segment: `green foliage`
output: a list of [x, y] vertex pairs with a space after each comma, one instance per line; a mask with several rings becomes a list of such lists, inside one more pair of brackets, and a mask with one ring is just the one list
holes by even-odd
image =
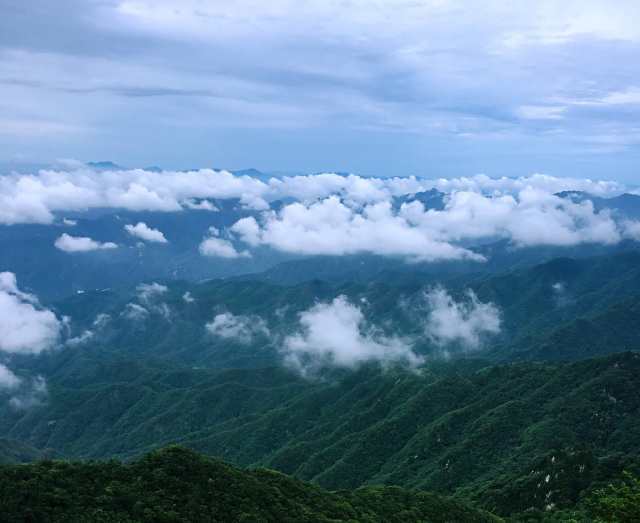
[[418, 374], [371, 365], [330, 380], [310, 382], [279, 368], [216, 371], [172, 366], [113, 363], [84, 367], [88, 379], [76, 377], [50, 388], [49, 404], [20, 414], [6, 412], [0, 423], [10, 435], [39, 447], [52, 446], [66, 456], [84, 458], [131, 457], [174, 441], [243, 466], [267, 466], [332, 489], [388, 484], [454, 494], [502, 515], [569, 508], [578, 504], [586, 492], [612, 479], [638, 460], [637, 443], [640, 432], [640, 354], [626, 353], [569, 364], [514, 364], [488, 367], [478, 362], [441, 363]]
[[[541, 265], [500, 274], [447, 274], [447, 288], [457, 297], [471, 286], [482, 300], [496, 302], [503, 312], [504, 334], [480, 354], [487, 359], [455, 359], [447, 363], [432, 357], [418, 373], [370, 364], [355, 370], [328, 370], [316, 380], [306, 380], [282, 367], [276, 341], [296, 324], [299, 311], [344, 293], [356, 304], [364, 300], [367, 318], [390, 333], [416, 335], [418, 349], [429, 355], [434, 349], [425, 338], [418, 316], [423, 290], [436, 280], [421, 272], [406, 272], [402, 278], [368, 284], [312, 281], [285, 288], [268, 281], [231, 280], [206, 282], [200, 285], [174, 284], [162, 298], [170, 309], [170, 321], [150, 305], [148, 319], [134, 323], [120, 315], [125, 304], [135, 299], [131, 292], [85, 293], [59, 303], [57, 313], [73, 316], [75, 329], [92, 329], [96, 314], [109, 313], [111, 319], [89, 345], [52, 351], [37, 358], [14, 355], [11, 367], [26, 374], [46, 376], [49, 392], [47, 404], [20, 411], [0, 406], [0, 436], [55, 450], [62, 456], [85, 459], [132, 458], [175, 442], [243, 466], [266, 466], [329, 489], [356, 489], [373, 507], [378, 484], [433, 491], [467, 500], [494, 513], [530, 521], [582, 521], [586, 517], [585, 496], [637, 466], [640, 431], [640, 353], [611, 353], [640, 347], [640, 254], [632, 252], [588, 260], [557, 259]], [[275, 338], [259, 335], [249, 345], [205, 336], [204, 325], [220, 309], [266, 319]], [[9, 461], [29, 461], [38, 451], [18, 451], [13, 443]], [[566, 293], [560, 301], [551, 288], [560, 281]], [[195, 300], [187, 304], [181, 297], [188, 290]], [[393, 491], [385, 490], [389, 504]]]
[[320, 488], [268, 470], [243, 471], [179, 447], [170, 447], [128, 464], [113, 461], [80, 463], [49, 461], [28, 465], [0, 467], [0, 521], [9, 523], [26, 521], [41, 522], [79, 522], [83, 521], [176, 523], [181, 522], [296, 522], [412, 522], [416, 521], [441, 522], [490, 522], [499, 520], [486, 513], [437, 495], [394, 488], [369, 488], [348, 492], [331, 493]]
[[23, 442], [5, 438], [0, 438], [0, 464], [19, 463], [26, 463], [47, 457], [51, 457], [54, 453], [50, 450], [45, 452], [39, 450]]
[[617, 483], [613, 483], [604, 488], [596, 490], [587, 502], [588, 509], [592, 515], [598, 522], [617, 523], [631, 523], [640, 521], [640, 480], [628, 472], [623, 473], [622, 480]]

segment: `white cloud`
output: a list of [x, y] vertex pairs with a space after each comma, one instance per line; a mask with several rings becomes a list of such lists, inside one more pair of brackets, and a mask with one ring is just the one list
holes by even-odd
[[18, 289], [15, 274], [3, 271], [0, 275], [0, 351], [12, 353], [36, 354], [53, 347], [59, 339], [62, 325], [53, 312], [40, 307], [35, 297]]
[[66, 345], [74, 347], [77, 346], [82, 345], [93, 339], [95, 335], [94, 331], [88, 330], [84, 330], [81, 334], [76, 337], [70, 338], [66, 341]]
[[500, 310], [492, 303], [481, 303], [473, 291], [468, 291], [464, 301], [457, 301], [445, 290], [441, 288], [434, 288], [425, 295], [430, 309], [426, 322], [425, 331], [428, 337], [438, 344], [443, 345], [454, 343], [459, 343], [468, 348], [477, 349], [481, 344], [484, 335], [500, 333], [501, 328]]
[[210, 201], [205, 199], [198, 201], [194, 199], [188, 199], [183, 202], [184, 207], [193, 210], [201, 210], [213, 212], [219, 212], [219, 209]]
[[400, 178], [367, 178], [354, 175], [345, 176], [329, 173], [306, 176], [295, 176], [270, 179], [268, 183], [248, 176], [234, 176], [231, 172], [203, 169], [186, 172], [176, 171], [155, 172], [138, 169], [116, 171], [100, 171], [85, 168], [71, 171], [42, 170], [34, 174], [13, 174], [0, 177], [0, 223], [51, 223], [57, 211], [81, 211], [94, 208], [123, 208], [134, 211], [178, 211], [200, 205], [209, 198], [238, 198], [245, 207], [260, 210], [267, 209], [266, 202], [286, 198], [293, 198], [307, 203], [336, 194], [347, 202], [363, 204], [388, 200], [392, 196], [398, 196], [436, 188], [444, 192], [465, 191], [495, 193], [515, 193], [529, 187], [554, 193], [565, 190], [583, 190], [600, 196], [615, 195], [624, 191], [624, 186], [615, 182], [553, 177], [539, 174], [516, 178], [493, 178], [483, 175], [459, 178], [430, 180], [412, 177]]
[[418, 260], [431, 261], [447, 259], [471, 259], [481, 261], [482, 257], [466, 249], [441, 241], [413, 226], [402, 216], [394, 213], [389, 202], [382, 202], [369, 205], [360, 210], [347, 206], [336, 197], [332, 197], [307, 205], [295, 203], [286, 206], [278, 213], [270, 212], [263, 215], [261, 226], [253, 217], [241, 219], [230, 230], [250, 245], [266, 245], [283, 251], [309, 255], [314, 254], [338, 255], [364, 253], [403, 256]]
[[301, 331], [285, 338], [283, 348], [287, 362], [304, 373], [323, 365], [334, 365], [344, 367], [353, 367], [366, 361], [403, 362], [413, 366], [418, 365], [422, 360], [420, 356], [416, 355], [405, 341], [399, 338], [384, 336], [366, 323], [363, 313], [359, 307], [349, 302], [345, 296], [339, 296], [329, 303], [320, 303], [301, 313], [299, 318]]
[[216, 315], [211, 322], [208, 322], [205, 326], [208, 333], [214, 336], [230, 340], [234, 340], [243, 344], [250, 344], [256, 337], [263, 336], [269, 336], [270, 332], [264, 320], [256, 316], [235, 315], [229, 312], [225, 312]]
[[103, 313], [99, 313], [94, 320], [92, 324], [94, 328], [98, 329], [102, 329], [103, 328], [111, 321], [111, 317], [109, 314]]
[[228, 259], [252, 257], [248, 251], [238, 251], [229, 240], [220, 238], [218, 229], [214, 227], [210, 227], [209, 232], [210, 236], [203, 239], [199, 246], [199, 251], [203, 256], [227, 258]]
[[622, 223], [623, 231], [624, 236], [633, 240], [640, 241], [640, 221], [634, 220], [627, 220]]
[[[226, 236], [213, 228], [198, 247], [202, 255], [232, 259], [252, 256], [249, 251], [239, 249], [234, 239], [239, 239], [251, 246], [265, 245], [286, 252], [310, 255], [317, 254], [334, 255], [368, 253], [426, 261], [457, 259], [482, 259], [468, 248], [469, 241], [505, 238], [519, 246], [538, 245], [570, 246], [588, 242], [609, 244], [618, 242], [624, 236], [633, 237], [633, 228], [626, 228], [605, 212], [596, 212], [588, 201], [579, 203], [553, 195], [566, 190], [583, 191], [605, 197], [622, 193], [626, 188], [617, 182], [555, 177], [539, 174], [516, 178], [493, 178], [483, 175], [450, 179], [392, 178], [374, 178], [326, 173], [316, 175], [275, 178], [265, 181], [247, 176], [236, 176], [229, 172], [204, 169], [187, 172], [171, 171], [156, 172], [139, 169], [99, 172], [84, 167], [70, 172], [43, 170], [34, 175], [12, 175], [0, 177], [0, 223], [50, 222], [57, 211], [107, 207], [134, 210], [177, 211], [207, 202], [209, 198], [237, 198], [245, 208], [251, 208], [253, 214], [237, 221]], [[445, 192], [445, 210], [424, 209], [418, 200], [404, 205], [398, 210], [392, 198], [433, 189]], [[116, 248], [115, 244], [64, 234], [55, 242], [58, 248], [71, 252]], [[163, 234], [142, 223], [125, 226], [129, 233], [147, 240], [166, 241]], [[289, 202], [277, 211], [269, 210], [266, 203], [277, 200]]]
[[195, 302], [195, 300], [192, 295], [190, 291], [188, 291], [183, 294], [182, 298], [185, 303], [191, 303]]
[[17, 376], [8, 368], [4, 365], [0, 363], [0, 389], [13, 389], [17, 387], [21, 384], [21, 379]]
[[134, 303], [128, 303], [125, 307], [124, 311], [122, 312], [122, 316], [132, 321], [140, 321], [145, 319], [149, 316], [149, 311], [144, 307], [138, 304]]
[[595, 212], [591, 201], [576, 203], [569, 199], [559, 197], [539, 189], [525, 188], [515, 195], [506, 195], [490, 197], [477, 192], [467, 191], [453, 192], [443, 211], [431, 210], [425, 212], [421, 204], [415, 201], [402, 207], [401, 212], [409, 221], [442, 241], [454, 241], [505, 238], [520, 246], [548, 245], [569, 246], [584, 243], [599, 243], [610, 244], [617, 243], [621, 238], [619, 226], [607, 212]]
[[67, 226], [72, 227], [77, 225], [77, 221], [75, 220], [64, 218], [62, 221], [63, 225]]
[[128, 224], [124, 226], [125, 230], [132, 236], [142, 239], [149, 242], [164, 243], [168, 243], [168, 242], [163, 233], [157, 229], [150, 228], [147, 224], [143, 222], [139, 222], [135, 225]]
[[158, 297], [168, 292], [168, 287], [164, 285], [160, 284], [156, 282], [153, 282], [149, 284], [144, 283], [137, 285], [136, 290], [139, 298], [141, 302], [147, 303], [151, 302]]
[[471, 190], [453, 192], [448, 196], [444, 210], [426, 209], [419, 200], [404, 204], [396, 212], [388, 200], [364, 205], [350, 204], [334, 196], [307, 204], [296, 202], [285, 206], [277, 212], [271, 211], [263, 213], [259, 220], [252, 216], [240, 219], [229, 229], [243, 241], [251, 246], [266, 245], [287, 253], [336, 255], [366, 253], [399, 256], [421, 261], [460, 259], [482, 260], [481, 256], [459, 245], [463, 242], [504, 238], [510, 240], [517, 246], [533, 246], [538, 245], [569, 246], [585, 243], [615, 244], [622, 238], [620, 226], [607, 211], [596, 212], [590, 200], [578, 203], [532, 187], [526, 187], [515, 194], [487, 195]]
[[55, 247], [63, 251], [72, 253], [75, 252], [87, 252], [91, 251], [113, 249], [118, 247], [114, 242], [106, 242], [104, 243], [96, 241], [88, 237], [75, 237], [64, 233], [54, 243]]
[[37, 376], [32, 379], [15, 395], [9, 400], [9, 404], [16, 410], [23, 410], [42, 405], [46, 400], [48, 392], [46, 381], [42, 376]]

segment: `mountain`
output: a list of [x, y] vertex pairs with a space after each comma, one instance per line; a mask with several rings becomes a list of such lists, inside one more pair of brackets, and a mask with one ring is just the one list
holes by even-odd
[[126, 167], [123, 167], [111, 161], [92, 161], [85, 164], [89, 167], [96, 170], [106, 171], [109, 170], [117, 171], [126, 169]]
[[[200, 281], [204, 279], [236, 277], [267, 280], [273, 283], [292, 285], [319, 279], [331, 282], [407, 281], [420, 276], [432, 280], [479, 273], [496, 274], [509, 270], [523, 269], [561, 257], [584, 258], [614, 254], [640, 248], [640, 243], [627, 239], [615, 245], [588, 243], [570, 247], [552, 246], [515, 247], [510, 240], [489, 238], [465, 246], [484, 256], [487, 262], [451, 261], [432, 263], [410, 263], [400, 257], [361, 254], [348, 256], [302, 256], [265, 247], [251, 248], [251, 257], [203, 257], [197, 248], [213, 226], [223, 233], [241, 218], [260, 215], [258, 211], [246, 208], [238, 198], [210, 199], [205, 202], [195, 199], [185, 204], [188, 208], [175, 212], [130, 211], [122, 209], [99, 209], [59, 213], [53, 224], [26, 224], [0, 225], [0, 271], [13, 271], [21, 283], [45, 300], [57, 300], [78, 291], [128, 286], [152, 279]], [[640, 196], [629, 194], [607, 199], [576, 192], [565, 192], [558, 195], [577, 201], [591, 200], [598, 211], [609, 209], [620, 220], [640, 218]], [[67, 253], [55, 248], [54, 243], [62, 234], [116, 243], [119, 249]], [[446, 194], [433, 189], [394, 198], [391, 203], [396, 210], [403, 204], [419, 202], [429, 209], [444, 209]], [[127, 233], [123, 227], [141, 222], [164, 233], [168, 243], [145, 242]], [[264, 181], [272, 176], [253, 169], [234, 172]], [[93, 169], [116, 170], [121, 168], [111, 162], [94, 162]], [[290, 199], [271, 201], [271, 210], [278, 211]], [[247, 246], [230, 237], [238, 250], [242, 251]]]
[[[217, 211], [197, 210], [186, 210], [179, 213], [165, 212], [143, 212], [95, 210], [89, 213], [65, 213], [65, 219], [73, 221], [73, 226], [61, 221], [51, 224], [27, 224], [6, 226], [0, 225], [0, 271], [13, 271], [23, 286], [30, 289], [43, 299], [59, 299], [79, 291], [130, 286], [149, 279], [184, 279], [194, 281], [210, 278], [223, 277], [261, 271], [291, 257], [266, 249], [257, 249], [253, 257], [232, 259], [204, 256], [197, 250], [203, 239], [208, 236], [210, 226], [222, 230], [250, 213], [242, 208], [237, 200], [211, 201]], [[64, 252], [55, 247], [55, 242], [63, 233], [76, 237], [88, 237], [101, 242], [115, 242], [119, 247], [115, 249], [86, 252]], [[161, 231], [169, 243], [145, 242], [127, 233], [124, 225], [134, 225], [140, 222]]]
[[[389, 278], [385, 281], [353, 282], [315, 280], [289, 285], [272, 282], [273, 269], [255, 276], [206, 281], [198, 284], [165, 281], [166, 290], [148, 301], [134, 288], [84, 292], [51, 304], [59, 316], [70, 317], [70, 336], [78, 337], [88, 331], [95, 335], [82, 349], [83, 353], [94, 352], [104, 358], [115, 355], [139, 358], [161, 358], [185, 364], [221, 368], [249, 368], [278, 365], [282, 360], [280, 346], [284, 337], [299, 329], [300, 314], [318, 303], [329, 303], [338, 296], [345, 296], [349, 303], [358, 304], [367, 324], [375, 326], [389, 336], [399, 336], [408, 339], [416, 352], [428, 356], [441, 355], [443, 347], [426, 333], [430, 307], [427, 296], [433, 289], [444, 288], [456, 303], [469, 305], [468, 291], [472, 290], [480, 302], [494, 305], [501, 322], [500, 332], [484, 337], [478, 346], [470, 346], [455, 340], [445, 347], [448, 354], [475, 357], [497, 362], [532, 360], [537, 361], [574, 360], [640, 348], [640, 324], [634, 320], [640, 303], [640, 252], [632, 250], [613, 255], [580, 259], [562, 258], [531, 267], [498, 273], [440, 274], [407, 273], [404, 278]], [[204, 326], [220, 314], [230, 314], [243, 320], [263, 322], [270, 334], [259, 331], [248, 340], [211, 335]], [[55, 353], [39, 360], [37, 372], [45, 372], [57, 357]], [[134, 319], [128, 314], [131, 304], [144, 308], [144, 317]]]
[[636, 444], [640, 429], [640, 354], [626, 353], [569, 364], [524, 363], [495, 366], [479, 361], [434, 362], [418, 374], [371, 365], [313, 382], [281, 368], [216, 370], [128, 360], [110, 363], [78, 353], [49, 377], [50, 396], [47, 404], [22, 413], [3, 409], [0, 420], [4, 435], [40, 447], [51, 447], [64, 456], [76, 458], [134, 457], [169, 443], [178, 443], [243, 466], [267, 466], [334, 490], [384, 484], [423, 489], [453, 495], [503, 516], [544, 509], [550, 502], [559, 509], [574, 507], [590, 492], [619, 477], [623, 470], [640, 471]]
[[598, 197], [585, 192], [577, 191], [565, 191], [557, 194], [560, 197], [570, 199], [575, 202], [579, 202], [592, 201], [594, 208], [597, 212], [604, 210], [610, 211], [621, 217], [628, 219], [640, 219], [640, 195], [636, 194], [626, 193], [613, 197], [608, 198]]
[[20, 441], [4, 438], [0, 438], [0, 464], [23, 463], [31, 462], [43, 459], [47, 457], [51, 457], [55, 454], [51, 451], [42, 451]]
[[462, 503], [429, 493], [410, 491], [392, 487], [363, 488], [352, 491], [330, 492], [270, 470], [242, 470], [178, 447], [169, 447], [127, 464], [116, 462], [67, 463], [49, 461], [20, 467], [0, 466], [0, 496], [3, 521], [64, 521], [191, 522], [196, 521], [221, 522], [356, 522], [412, 522], [416, 521], [473, 523], [496, 522], [500, 519]]
[[[5, 439], [5, 462], [47, 458], [148, 460], [143, 455], [174, 443], [243, 467], [268, 467], [324, 489], [367, 489], [366, 514], [348, 497], [350, 519], [378, 521], [381, 486], [429, 491], [515, 521], [588, 521], [592, 504], [607, 506], [607, 484], [615, 491], [640, 472], [637, 440], [640, 435], [640, 322], [640, 253], [634, 243], [591, 256], [555, 257], [540, 263], [530, 263], [538, 254], [503, 270], [422, 271], [363, 257], [348, 258], [344, 266], [326, 259], [294, 260], [262, 273], [195, 282], [169, 279], [83, 292], [43, 303], [65, 321], [60, 346], [39, 355], [3, 354], [2, 362], [23, 381], [23, 389], [37, 375], [47, 389], [26, 408], [16, 406], [11, 388], [0, 389], [0, 437]], [[327, 365], [305, 375], [287, 362], [285, 337], [306, 332], [303, 320], [307, 312], [340, 298], [363, 316], [355, 337], [400, 340], [423, 359], [412, 368], [385, 358], [352, 365]], [[430, 334], [428, 319], [436, 306], [428, 298], [436, 291], [446, 294], [445, 312], [467, 328], [472, 309], [486, 305], [499, 319], [500, 329], [467, 343], [464, 337], [441, 343]], [[93, 494], [110, 496], [121, 480], [107, 475], [105, 488], [89, 494], [70, 484], [71, 509], [105, 510], [89, 501]], [[8, 471], [33, 471], [37, 480], [75, 469], [46, 463]], [[281, 502], [269, 496], [268, 509], [243, 502], [257, 521]], [[353, 267], [364, 260], [377, 277], [359, 279]], [[127, 474], [136, 465], [95, 464]], [[76, 466], [79, 474], [102, 476], [84, 463]], [[222, 333], [210, 327], [216, 317], [227, 324]], [[289, 507], [315, 518], [315, 509]], [[108, 515], [136, 520], [138, 512]], [[406, 500], [405, 490], [382, 489]], [[144, 492], [127, 487], [144, 504]], [[290, 499], [294, 483], [281, 491]], [[163, 464], [153, 460], [153, 470], [163, 470]], [[8, 487], [6, 499], [14, 499], [13, 487]], [[201, 500], [180, 500], [201, 507]], [[280, 281], [298, 270], [291, 282]], [[323, 279], [310, 278], [317, 273], [328, 275]], [[328, 496], [350, 496], [342, 491]]]

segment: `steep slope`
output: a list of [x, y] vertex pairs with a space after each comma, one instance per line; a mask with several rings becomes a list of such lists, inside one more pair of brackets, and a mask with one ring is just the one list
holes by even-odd
[[[73, 336], [80, 336], [88, 330], [96, 334], [82, 349], [99, 352], [104, 359], [113, 356], [164, 358], [184, 364], [224, 368], [263, 367], [280, 363], [282, 339], [298, 327], [299, 314], [319, 302], [329, 302], [341, 294], [360, 308], [367, 321], [383, 330], [386, 334], [407, 337], [417, 351], [428, 355], [444, 349], [430, 338], [425, 323], [430, 311], [425, 293], [437, 286], [444, 287], [458, 303], [468, 300], [468, 290], [472, 289], [482, 302], [494, 304], [500, 312], [502, 332], [485, 338], [482, 347], [470, 347], [455, 342], [443, 348], [450, 354], [472, 354], [497, 361], [528, 360], [573, 360], [640, 348], [640, 322], [634, 321], [640, 298], [640, 252], [629, 251], [612, 256], [581, 259], [560, 258], [531, 268], [496, 274], [451, 275], [436, 279], [417, 273], [405, 279], [366, 283], [337, 283], [314, 281], [288, 286], [253, 280], [216, 280], [195, 284], [183, 282], [167, 283], [168, 289], [151, 299], [142, 297], [135, 289], [88, 292], [70, 297], [54, 305], [59, 315], [70, 316]], [[222, 312], [240, 316], [250, 322], [263, 321], [268, 330], [257, 331], [249, 340], [211, 335], [204, 326]], [[47, 364], [55, 365], [55, 357], [43, 359], [37, 371], [48, 374]], [[131, 303], [145, 313], [135, 318], [130, 313]]]
[[46, 462], [20, 467], [0, 466], [0, 504], [2, 508], [1, 521], [68, 521], [187, 522], [200, 521], [232, 523], [253, 521], [276, 522], [411, 522], [415, 521], [442, 522], [490, 522], [499, 520], [488, 514], [434, 494], [402, 490], [398, 488], [367, 488], [349, 492], [332, 493], [269, 470], [243, 471], [176, 446], [146, 456], [140, 460], [129, 464], [92, 462], [86, 463]]
[[584, 491], [638, 464], [637, 440], [640, 435], [640, 355], [628, 353], [563, 365], [525, 363], [488, 367], [479, 362], [434, 363], [421, 374], [372, 366], [314, 383], [277, 369], [223, 371], [163, 368], [102, 365], [86, 376], [70, 375], [51, 388], [49, 404], [22, 414], [3, 411], [0, 423], [8, 436], [42, 447], [51, 446], [68, 456], [87, 457], [132, 456], [175, 441], [241, 465], [265, 465], [330, 488], [355, 488], [364, 484], [391, 484], [454, 493], [504, 515], [533, 508], [542, 509], [551, 502], [560, 507], [573, 505]]
[[52, 457], [53, 452], [49, 451], [42, 451], [20, 441], [4, 438], [0, 438], [0, 464], [25, 463], [31, 462], [48, 457]]

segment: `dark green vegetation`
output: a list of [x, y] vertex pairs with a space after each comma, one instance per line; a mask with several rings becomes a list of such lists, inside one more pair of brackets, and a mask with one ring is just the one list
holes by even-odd
[[605, 488], [597, 490], [587, 503], [589, 512], [595, 516], [599, 521], [624, 522], [640, 521], [640, 480], [629, 473], [625, 473], [621, 481], [614, 484], [610, 484]]
[[4, 438], [0, 438], [0, 464], [17, 463], [24, 463], [31, 462], [53, 456], [51, 452], [43, 452], [29, 445], [19, 441]]
[[292, 522], [429, 522], [482, 523], [499, 520], [490, 515], [455, 501], [433, 494], [411, 491], [395, 487], [371, 487], [333, 493], [270, 470], [244, 471], [176, 446], [146, 456], [138, 461], [128, 464], [113, 462], [73, 463], [48, 461], [26, 466], [0, 466], [0, 521], [5, 522], [147, 522], [151, 523], [204, 522]]
[[[361, 308], [368, 321], [392, 335], [410, 336], [418, 353], [438, 355], [439, 348], [425, 336], [424, 327], [428, 310], [424, 292], [437, 285], [443, 286], [458, 300], [464, 300], [468, 289], [473, 289], [481, 301], [494, 303], [501, 311], [503, 325], [500, 335], [488, 338], [482, 351], [476, 354], [461, 346], [447, 346], [448, 351], [500, 362], [517, 360], [552, 361], [575, 360], [640, 348], [640, 322], [636, 320], [640, 307], [640, 252], [634, 249], [612, 255], [582, 259], [560, 258], [538, 265], [497, 274], [490, 273], [438, 276], [417, 273], [400, 277], [391, 273], [384, 281], [339, 283], [315, 280], [290, 286], [279, 285], [267, 280], [216, 280], [197, 285], [176, 282], [153, 303], [143, 305], [149, 309], [149, 316], [137, 322], [121, 316], [128, 302], [141, 302], [132, 291], [87, 292], [57, 303], [58, 312], [72, 317], [76, 336], [86, 329], [95, 330], [93, 323], [99, 313], [107, 313], [110, 319], [90, 345], [91, 350], [99, 351], [101, 359], [117, 353], [129, 358], [160, 358], [192, 365], [232, 368], [258, 367], [281, 363], [277, 349], [284, 336], [296, 328], [299, 313], [319, 301], [326, 302], [343, 293], [355, 304], [367, 303]], [[271, 330], [271, 337], [257, 336], [250, 345], [207, 336], [204, 326], [216, 313], [225, 312], [265, 319]], [[195, 301], [186, 304], [182, 297], [188, 291]]]
[[640, 355], [628, 353], [570, 364], [557, 365], [524, 363], [486, 368], [478, 362], [437, 366], [420, 375], [369, 366], [331, 382], [308, 382], [279, 369], [219, 371], [157, 368], [114, 363], [97, 366], [80, 381], [73, 374], [51, 389], [49, 404], [22, 415], [5, 411], [1, 423], [12, 437], [58, 449], [64, 456], [83, 457], [132, 456], [175, 441], [240, 465], [265, 465], [330, 488], [355, 488], [364, 484], [393, 484], [453, 494], [502, 515], [545, 509], [549, 505], [563, 509], [579, 503], [586, 493], [618, 477], [624, 469], [637, 470], [637, 443], [640, 437]]
[[[392, 272], [371, 282], [310, 280], [292, 285], [278, 283], [273, 271], [255, 277], [193, 284], [174, 281], [166, 292], [145, 301], [131, 289], [84, 293], [55, 303], [56, 313], [72, 316], [73, 336], [92, 329], [95, 336], [82, 345], [70, 345], [39, 357], [13, 356], [10, 367], [20, 376], [44, 375], [49, 391], [46, 403], [24, 410], [0, 407], [0, 435], [74, 459], [135, 459], [155, 449], [176, 443], [244, 467], [269, 467], [318, 486], [312, 487], [270, 472], [243, 472], [186, 454], [182, 458], [224, 469], [269, 491], [274, 481], [283, 482], [281, 493], [316, 492], [326, 500], [326, 507], [309, 509], [317, 516], [367, 521], [358, 511], [368, 509], [372, 521], [400, 499], [409, 510], [416, 510], [416, 495], [402, 490], [379, 490], [373, 486], [390, 485], [435, 492], [437, 496], [421, 495], [429, 507], [448, 502], [441, 495], [516, 521], [635, 521], [624, 515], [636, 497], [640, 466], [640, 252], [634, 249], [592, 258], [561, 258], [504, 272], [429, 274], [418, 271]], [[361, 305], [367, 320], [389, 335], [400, 334], [413, 338], [415, 349], [426, 357], [426, 364], [415, 372], [371, 363], [356, 369], [326, 369], [310, 381], [282, 366], [281, 340], [296, 327], [299, 313], [319, 301], [326, 302], [341, 294]], [[459, 300], [472, 288], [481, 301], [495, 303], [502, 312], [502, 334], [487, 339], [482, 351], [448, 346], [457, 357], [444, 362], [437, 346], [424, 335], [425, 290], [439, 283]], [[271, 334], [258, 333], [249, 343], [207, 336], [204, 324], [223, 311], [265, 320]], [[15, 469], [48, 477], [46, 470], [102, 471], [111, 482], [137, 468], [174, 454], [159, 453], [130, 465], [39, 465]], [[269, 497], [295, 515], [309, 505], [293, 494], [285, 501]], [[122, 314], [132, 301], [147, 308], [148, 314], [136, 322]], [[355, 493], [328, 494], [320, 489], [355, 489]], [[101, 313], [110, 317], [100, 327], [93, 324]], [[262, 512], [251, 512], [245, 521], [258, 521]], [[347, 512], [336, 517], [333, 506], [342, 506]], [[174, 510], [156, 500], [157, 509]], [[174, 499], [169, 491], [156, 498]], [[187, 487], [174, 485], [178, 494]]]

